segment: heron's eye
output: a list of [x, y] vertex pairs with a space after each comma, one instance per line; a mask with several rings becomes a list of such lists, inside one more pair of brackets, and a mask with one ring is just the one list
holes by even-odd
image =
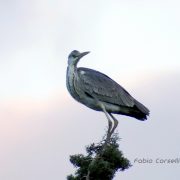
[[76, 58], [76, 55], [73, 54], [72, 57], [75, 58]]

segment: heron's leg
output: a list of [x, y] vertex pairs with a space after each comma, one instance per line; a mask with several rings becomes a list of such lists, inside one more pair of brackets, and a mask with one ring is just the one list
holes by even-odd
[[111, 136], [117, 127], [118, 125], [118, 120], [110, 113], [109, 114], [113, 120], [114, 121], [114, 125], [111, 131]]
[[108, 114], [103, 104], [101, 103], [100, 105], [108, 120], [108, 125], [107, 138], [106, 140], [109, 141], [111, 136], [111, 133], [112, 129], [111, 131], [112, 127], [112, 122], [108, 115]]
[[[108, 117], [108, 135], [111, 131], [112, 127], [112, 122], [111, 119], [110, 121]], [[106, 115], [106, 117], [107, 117], [107, 116]]]
[[103, 109], [102, 107], [104, 113], [105, 113], [106, 116], [108, 120], [108, 135], [111, 131], [112, 127], [112, 122], [108, 115], [108, 114], [104, 106], [103, 105]]

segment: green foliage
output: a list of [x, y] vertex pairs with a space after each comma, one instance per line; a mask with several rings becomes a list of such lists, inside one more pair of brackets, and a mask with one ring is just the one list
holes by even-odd
[[115, 174], [118, 170], [123, 171], [131, 166], [130, 161], [126, 158], [123, 155], [122, 151], [119, 150], [119, 143], [118, 145], [119, 138], [117, 134], [113, 134], [111, 138], [109, 143], [107, 143], [103, 140], [97, 144], [90, 144], [92, 145], [86, 147], [86, 149], [87, 155], [85, 156], [81, 154], [75, 155], [70, 156], [70, 161], [77, 169], [74, 176], [70, 174], [67, 178], [67, 180], [86, 180], [87, 176], [89, 177], [89, 180], [112, 180]]

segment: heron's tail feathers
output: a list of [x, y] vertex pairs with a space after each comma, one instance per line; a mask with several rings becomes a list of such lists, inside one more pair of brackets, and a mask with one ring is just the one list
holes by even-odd
[[148, 115], [149, 115], [149, 111], [146, 107], [136, 100], [134, 100], [135, 105], [132, 107], [128, 107], [122, 106], [120, 107], [120, 111], [116, 112], [113, 113], [115, 113], [124, 115], [136, 118], [137, 119], [142, 121], [146, 120]]
[[136, 100], [135, 101], [135, 105], [133, 109], [134, 111], [134, 117], [140, 120], [146, 120], [148, 115], [149, 115], [149, 112], [151, 112], [147, 109], [149, 108], [147, 108], [142, 104]]

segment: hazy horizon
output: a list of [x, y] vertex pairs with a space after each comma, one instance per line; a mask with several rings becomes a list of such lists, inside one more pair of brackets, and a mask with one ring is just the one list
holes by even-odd
[[120, 148], [126, 157], [132, 162], [133, 166], [126, 171], [117, 173], [114, 180], [155, 179], [174, 180], [180, 177], [180, 164], [141, 163], [133, 162], [136, 158], [141, 159], [145, 158], [154, 160], [158, 158], [167, 159], [180, 158], [179, 128], [180, 86], [180, 55], [179, 50], [180, 44], [179, 1], [146, 1], [125, 1], [121, 0], [103, 1], [87, 0], [86, 2], [81, 0], [72, 1], [56, 0], [52, 1], [48, 0], [44, 1], [40, 0], [24, 1], [1, 1], [0, 19], [1, 23], [0, 36], [0, 86], [0, 179], [5, 180], [47, 180], [51, 179], [56, 180], [66, 179], [67, 175], [73, 173], [75, 169], [69, 161], [69, 155], [85, 152], [85, 146], [101, 140], [107, 126], [107, 121], [103, 113], [91, 110], [77, 102], [70, 96], [66, 88], [66, 78], [67, 58], [70, 52], [75, 49], [81, 51], [91, 51], [91, 53], [84, 57], [78, 65], [98, 70], [106, 74], [123, 86], [130, 94], [150, 109], [150, 115], [147, 121], [142, 122], [130, 117], [115, 115], [119, 121], [117, 131], [121, 137]]

